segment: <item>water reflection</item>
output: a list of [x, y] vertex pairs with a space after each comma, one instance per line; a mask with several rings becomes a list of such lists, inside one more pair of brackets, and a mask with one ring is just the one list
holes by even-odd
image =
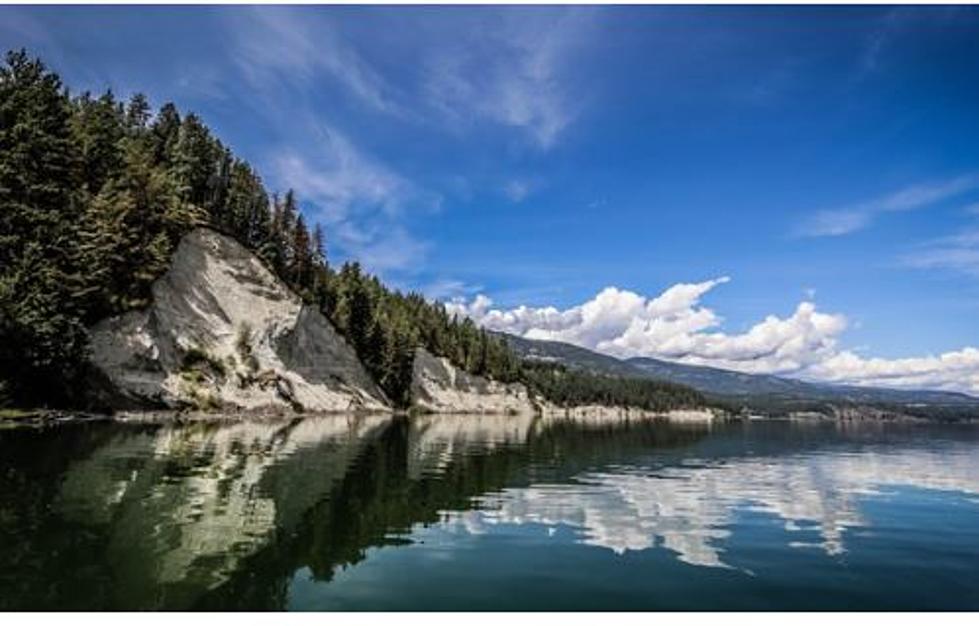
[[915, 449], [895, 451], [872, 449], [849, 453], [817, 453], [781, 456], [707, 461], [702, 465], [665, 467], [650, 476], [641, 468], [618, 468], [616, 472], [591, 472], [575, 476], [572, 484], [543, 484], [479, 498], [480, 509], [448, 516], [447, 524], [459, 524], [469, 532], [481, 533], [486, 525], [535, 523], [570, 525], [582, 531], [581, 543], [608, 548], [618, 553], [662, 546], [677, 553], [679, 559], [690, 564], [716, 567], [725, 566], [723, 540], [729, 537], [735, 514], [746, 509], [778, 516], [788, 532], [818, 532], [819, 542], [792, 541], [790, 547], [818, 546], [830, 556], [845, 553], [845, 529], [867, 525], [859, 505], [861, 496], [880, 495], [889, 487], [904, 486], [979, 494], [979, 473], [973, 445], [952, 446], [942, 450]]
[[187, 606], [202, 594], [220, 585], [238, 570], [240, 561], [274, 539], [274, 532], [287, 533], [296, 526], [302, 515], [340, 481], [360, 448], [390, 421], [381, 417], [359, 417], [347, 419], [312, 419], [270, 423], [198, 424], [166, 427], [137, 435], [122, 434], [71, 467], [54, 502], [54, 510], [70, 521], [92, 526], [105, 526], [105, 557], [115, 566], [116, 594], [135, 607], [157, 604]]
[[529, 417], [426, 416], [408, 419], [381, 417], [315, 417], [286, 421], [156, 426], [90, 425], [49, 431], [0, 433], [0, 534], [17, 539], [0, 545], [0, 608], [279, 608], [286, 606], [290, 581], [298, 570], [324, 582], [368, 557], [371, 547], [411, 543], [420, 527], [433, 526], [466, 536], [529, 523], [573, 528], [580, 543], [620, 553], [662, 547], [687, 564], [728, 568], [725, 549], [745, 510], [779, 518], [792, 538], [785, 546], [816, 546], [831, 556], [845, 552], [847, 529], [870, 524], [861, 511], [862, 500], [901, 485], [979, 494], [976, 429], [918, 431], [899, 428], [845, 432], [833, 427], [741, 424], [716, 427], [654, 423], [578, 423]]

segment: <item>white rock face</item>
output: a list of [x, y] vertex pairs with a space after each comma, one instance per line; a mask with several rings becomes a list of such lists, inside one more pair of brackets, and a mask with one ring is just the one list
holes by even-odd
[[526, 387], [521, 383], [506, 384], [470, 374], [455, 367], [445, 358], [436, 357], [420, 347], [415, 354], [413, 369], [412, 389], [413, 407], [423, 412], [434, 413], [517, 414], [532, 414], [537, 412], [537, 408]]
[[153, 406], [178, 407], [190, 406], [232, 409], [300, 408], [313, 411], [387, 410], [387, 400], [360, 363], [354, 351], [318, 310], [307, 306], [252, 253], [232, 239], [208, 229], [196, 229], [181, 240], [169, 271], [152, 286], [153, 302], [148, 308], [98, 322], [91, 332], [92, 360], [112, 385], [110, 403], [120, 408]]

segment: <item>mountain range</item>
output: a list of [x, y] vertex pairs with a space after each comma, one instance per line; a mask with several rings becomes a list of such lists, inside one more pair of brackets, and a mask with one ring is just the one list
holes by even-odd
[[692, 365], [645, 357], [621, 359], [562, 342], [529, 339], [507, 334], [501, 334], [516, 353], [524, 359], [554, 362], [570, 368], [623, 377], [663, 380], [693, 387], [713, 399], [752, 412], [775, 414], [803, 411], [824, 411], [829, 408], [843, 406], [875, 406], [901, 410], [906, 413], [948, 417], [979, 416], [979, 398], [962, 393], [936, 390], [900, 389], [817, 383], [766, 374], [750, 374], [712, 367]]

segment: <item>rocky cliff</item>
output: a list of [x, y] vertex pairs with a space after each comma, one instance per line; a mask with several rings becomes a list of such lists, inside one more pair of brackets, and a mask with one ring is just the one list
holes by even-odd
[[208, 229], [197, 229], [183, 238], [174, 255], [170, 270], [153, 285], [151, 306], [102, 321], [91, 330], [91, 360], [107, 382], [102, 401], [114, 408], [181, 407], [228, 410], [282, 408], [316, 411], [385, 410], [389, 404], [357, 358], [352, 348], [317, 309], [307, 306], [252, 253], [232, 239]]
[[421, 412], [436, 413], [524, 414], [537, 412], [537, 407], [526, 387], [521, 383], [506, 384], [470, 374], [453, 366], [448, 359], [437, 357], [423, 349], [418, 348], [415, 354], [411, 392], [413, 407]]
[[457, 413], [484, 414], [539, 415], [547, 419], [573, 419], [577, 421], [611, 422], [644, 419], [665, 419], [684, 422], [709, 422], [722, 417], [718, 411], [707, 409], [675, 410], [659, 413], [632, 407], [589, 405], [560, 407], [532, 393], [521, 383], [506, 384], [470, 374], [453, 366], [448, 359], [437, 357], [423, 349], [418, 349], [415, 354], [412, 390], [413, 408], [420, 412], [444, 414]]

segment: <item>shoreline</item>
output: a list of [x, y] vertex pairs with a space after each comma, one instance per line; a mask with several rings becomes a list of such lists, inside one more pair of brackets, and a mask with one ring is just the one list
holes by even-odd
[[[46, 427], [66, 424], [108, 422], [137, 424], [262, 422], [324, 417], [358, 417], [384, 415], [395, 417], [419, 417], [429, 415], [445, 415], [495, 417], [512, 417], [522, 414], [511, 412], [445, 411], [428, 411], [415, 408], [395, 410], [303, 411], [295, 411], [285, 408], [273, 407], [265, 409], [214, 411], [153, 409], [140, 411], [117, 411], [111, 413], [57, 409], [22, 409], [14, 408], [0, 410], [0, 428], [19, 428]], [[605, 421], [638, 420], [660, 420], [678, 423], [709, 423], [723, 421], [741, 421], [738, 416], [718, 413], [707, 408], [681, 409], [660, 413], [629, 407], [589, 405], [566, 407], [548, 405], [533, 412], [532, 416], [550, 419], [580, 419]]]
[[[0, 429], [55, 427], [61, 425], [109, 422], [124, 424], [152, 424], [227, 423], [284, 421], [313, 418], [386, 416], [411, 418], [435, 415], [452, 415], [462, 417], [514, 417], [527, 414], [508, 412], [498, 412], [398, 410], [311, 411], [301, 412], [276, 407], [265, 410], [258, 409], [230, 411], [165, 410], [121, 411], [110, 413], [53, 409], [29, 409], [9, 408], [0, 410]], [[979, 419], [952, 420], [857, 418], [850, 416], [800, 416], [796, 415], [768, 416], [746, 416], [720, 412], [706, 408], [674, 410], [663, 414], [629, 407], [607, 407], [596, 405], [561, 407], [550, 405], [535, 411], [532, 416], [549, 420], [578, 420], [590, 422], [655, 421], [677, 424], [695, 424], [779, 422], [852, 424], [857, 423], [925, 425], [930, 424], [979, 424]]]

